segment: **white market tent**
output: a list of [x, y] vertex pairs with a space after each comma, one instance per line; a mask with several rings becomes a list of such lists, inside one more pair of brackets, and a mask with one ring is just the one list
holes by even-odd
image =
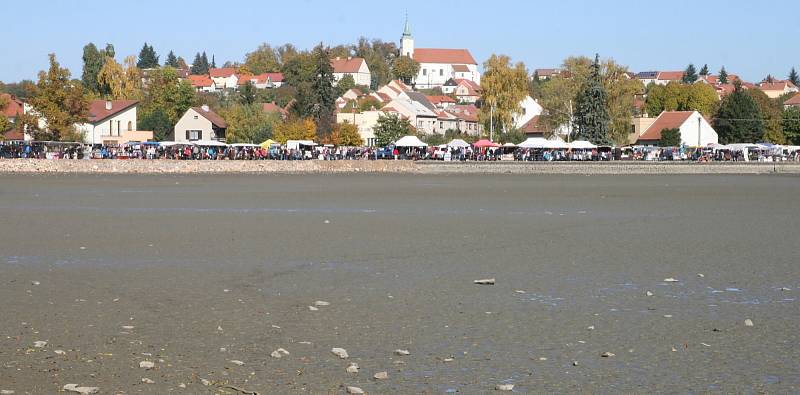
[[529, 138], [523, 142], [517, 145], [518, 147], [523, 148], [543, 148], [545, 143], [547, 142], [547, 140], [543, 138], [539, 137], [535, 137], [533, 138]]
[[423, 142], [415, 136], [405, 136], [395, 142], [395, 146], [400, 147], [427, 147], [427, 144]]
[[546, 140], [544, 144], [543, 148], [554, 149], [566, 149], [570, 148], [568, 144], [562, 140], [558, 139], [559, 140]]
[[502, 147], [510, 148], [517, 147], [516, 145], [510, 142], [503, 144]]
[[588, 141], [582, 140], [577, 140], [568, 144], [570, 148], [575, 149], [595, 149], [598, 147], [597, 146]]
[[191, 143], [194, 145], [206, 147], [225, 147], [228, 145], [222, 142], [216, 141], [211, 140], [213, 141], [195, 141]]
[[470, 144], [461, 139], [454, 139], [448, 143], [447, 144], [448, 147], [455, 148], [466, 148], [470, 147]]
[[244, 143], [237, 143], [229, 145], [232, 147], [260, 147], [260, 146], [256, 144]]

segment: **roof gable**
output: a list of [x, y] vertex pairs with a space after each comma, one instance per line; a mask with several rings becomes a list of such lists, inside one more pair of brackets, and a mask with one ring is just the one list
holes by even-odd
[[335, 58], [331, 60], [331, 64], [335, 73], [358, 73], [365, 62], [364, 58]]
[[661, 140], [661, 131], [667, 129], [680, 128], [696, 111], [663, 111], [654, 122], [639, 138], [639, 140], [654, 141]]
[[201, 107], [192, 107], [191, 109], [211, 122], [213, 126], [220, 128], [226, 128], [227, 124], [223, 118], [205, 106]]
[[[114, 100], [110, 101], [102, 100], [93, 100], [89, 105], [89, 109], [87, 118], [88, 122], [95, 124], [121, 113], [138, 104], [138, 101], [134, 100]], [[106, 107], [108, 102], [111, 104], [110, 109]]]

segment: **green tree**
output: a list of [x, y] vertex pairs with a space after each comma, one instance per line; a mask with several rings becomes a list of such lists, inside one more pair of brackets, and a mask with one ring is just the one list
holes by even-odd
[[151, 112], [158, 108], [164, 111], [173, 126], [179, 119], [193, 104], [195, 100], [194, 89], [187, 81], [179, 79], [178, 75], [175, 69], [168, 67], [153, 70], [150, 74], [150, 80], [147, 91], [142, 106], [142, 111], [147, 112]]
[[36, 85], [32, 80], [22, 80], [21, 82], [15, 83], [2, 84], [0, 87], [0, 92], [7, 93], [16, 97], [20, 99], [28, 99], [33, 97], [35, 93]]
[[165, 112], [160, 108], [155, 108], [147, 112], [140, 112], [137, 125], [140, 130], [150, 131], [154, 131], [154, 139], [157, 141], [162, 141], [171, 140], [173, 131], [173, 124]]
[[591, 74], [585, 86], [577, 98], [575, 116], [576, 139], [582, 139], [587, 140], [595, 144], [607, 144], [611, 143], [609, 128], [611, 121], [607, 107], [607, 93], [602, 83], [600, 71], [599, 55], [596, 55]]
[[197, 75], [201, 75], [208, 74], [209, 70], [209, 65], [207, 57], [205, 51], [201, 54], [197, 52], [195, 57], [190, 70], [191, 74]]
[[723, 144], [749, 142], [750, 143], [761, 141], [763, 137], [764, 125], [757, 102], [742, 88], [740, 81], [736, 80], [734, 83], [735, 87], [734, 91], [723, 99], [717, 112], [714, 118], [714, 128], [718, 133], [720, 142]]
[[83, 137], [76, 131], [75, 124], [85, 122], [88, 111], [88, 104], [82, 84], [72, 82], [69, 70], [65, 68], [61, 68], [54, 54], [49, 54], [49, 61], [50, 66], [48, 72], [40, 71], [35, 95], [30, 101], [31, 105], [41, 116], [47, 120], [47, 130], [32, 130], [35, 140], [41, 140], [81, 141]]
[[800, 77], [799, 77], [797, 72], [793, 66], [788, 76], [788, 80], [792, 82], [795, 86], [800, 86]]
[[576, 99], [589, 78], [592, 68], [592, 60], [586, 57], [569, 57], [563, 61], [562, 68], [564, 72], [545, 81], [541, 84], [540, 103], [545, 111], [540, 117], [541, 124], [551, 133], [572, 122]]
[[355, 81], [351, 74], [346, 74], [337, 82], [336, 86], [338, 95], [341, 95], [345, 93], [349, 90], [355, 87]]
[[337, 96], [335, 88], [333, 85], [334, 81], [333, 70], [327, 50], [320, 44], [315, 49], [313, 53], [315, 61], [315, 73], [312, 80], [311, 89], [312, 101], [308, 111], [315, 121], [317, 125], [317, 134], [321, 137], [329, 135], [332, 129], [335, 107], [335, 103]]
[[363, 146], [363, 140], [360, 135], [356, 126], [346, 121], [343, 123], [337, 124], [334, 128], [331, 134], [331, 141], [334, 145], [341, 146], [356, 147]]
[[708, 76], [710, 72], [709, 73], [709, 68], [707, 64], [704, 64], [699, 73], [700, 76]]
[[[0, 140], [4, 139], [1, 133], [5, 132], [10, 129], [12, 125], [8, 118], [1, 112], [5, 109], [9, 102], [8, 98], [4, 96], [0, 96]], [[0, 86], [2, 86], [2, 83], [0, 83]]]
[[723, 65], [719, 73], [718, 80], [720, 84], [727, 84], [728, 82], [728, 74], [724, 66]]
[[664, 111], [697, 111], [705, 115], [710, 115], [716, 107], [718, 100], [718, 96], [715, 89], [707, 84], [694, 84], [690, 85], [674, 82], [670, 82], [666, 86], [658, 85], [654, 85], [650, 87], [645, 103], [645, 109], [648, 115], [653, 117], [657, 116]]
[[145, 42], [142, 49], [140, 51], [137, 64], [135, 65], [140, 69], [146, 69], [155, 68], [159, 66], [159, 57], [156, 53], [153, 47], [149, 45]]
[[393, 78], [398, 79], [409, 85], [412, 81], [418, 75], [420, 68], [420, 63], [408, 56], [400, 56], [395, 59], [392, 66], [392, 74]]
[[623, 145], [628, 143], [630, 131], [631, 119], [634, 114], [634, 100], [636, 96], [644, 92], [644, 86], [640, 80], [628, 77], [628, 67], [617, 64], [612, 58], [602, 62], [602, 76], [603, 86], [607, 94], [607, 107], [611, 122], [609, 129], [609, 137], [615, 142]]
[[691, 84], [695, 83], [698, 79], [698, 76], [694, 65], [693, 64], [689, 64], [686, 69], [683, 76], [682, 80], [684, 83]]
[[256, 99], [256, 89], [252, 82], [248, 81], [243, 85], [242, 85], [239, 91], [239, 103], [246, 106], [255, 103]]
[[762, 140], [776, 144], [785, 144], [786, 140], [784, 133], [782, 121], [783, 115], [782, 106], [776, 101], [770, 98], [762, 91], [758, 89], [749, 89], [744, 92], [751, 97], [758, 105], [760, 116], [763, 121], [764, 130]]
[[120, 65], [111, 57], [106, 57], [106, 62], [97, 77], [102, 92], [107, 92], [104, 98], [113, 100], [124, 99], [137, 100], [141, 98], [142, 94], [141, 85], [141, 79], [139, 70], [134, 63], [135, 61], [134, 56], [130, 56], [125, 59], [125, 66]]
[[794, 106], [790, 106], [783, 110], [782, 119], [782, 126], [786, 137], [789, 142], [794, 145], [800, 145], [800, 108]]
[[374, 39], [370, 40], [361, 36], [353, 47], [354, 53], [356, 57], [364, 58], [371, 72], [372, 78], [370, 86], [370, 90], [375, 90], [379, 87], [386, 84], [393, 78], [392, 73], [392, 66], [399, 53], [399, 50], [394, 42], [384, 42], [379, 39]]
[[166, 58], [164, 65], [166, 68], [166, 66], [171, 67], [176, 69], [181, 68], [179, 64], [178, 59], [172, 50], [171, 49]]
[[273, 139], [281, 144], [285, 144], [289, 140], [316, 140], [317, 138], [316, 132], [317, 128], [313, 120], [309, 118], [303, 119], [296, 119], [283, 123], [276, 124]]
[[179, 56], [178, 57], [177, 61], [178, 65], [177, 69], [187, 70], [191, 69], [190, 68], [183, 57]]
[[234, 105], [222, 110], [220, 115], [225, 119], [228, 126], [226, 130], [226, 142], [230, 144], [235, 143], [260, 143], [271, 137], [276, 119], [263, 111], [258, 105], [249, 104], [251, 105]]
[[504, 55], [493, 55], [484, 63], [484, 74], [481, 79], [482, 99], [484, 104], [479, 114], [481, 120], [490, 130], [492, 122], [500, 126], [499, 130], [505, 132], [513, 127], [513, 114], [521, 112], [520, 104], [527, 95], [528, 91], [528, 73], [523, 62], [519, 62], [512, 66], [510, 58]]
[[402, 119], [392, 113], [391, 115], [385, 116], [380, 116], [374, 130], [377, 146], [386, 146], [392, 144], [399, 139], [407, 135], [412, 135], [417, 134], [415, 130], [407, 119]]
[[661, 130], [661, 139], [659, 142], [659, 147], [677, 147], [681, 145], [681, 140], [680, 129], [676, 128], [669, 128]]
[[279, 71], [281, 67], [278, 52], [266, 43], [262, 43], [257, 49], [252, 52], [246, 54], [245, 59], [245, 66], [254, 74], [259, 74]]
[[93, 42], [88, 44], [83, 47], [83, 64], [82, 81], [85, 88], [93, 92], [99, 92], [100, 90], [97, 78], [98, 75], [105, 62], [105, 55], [99, 51]]
[[215, 57], [212, 53], [212, 59], [210, 64], [210, 68], [217, 68], [215, 60]]

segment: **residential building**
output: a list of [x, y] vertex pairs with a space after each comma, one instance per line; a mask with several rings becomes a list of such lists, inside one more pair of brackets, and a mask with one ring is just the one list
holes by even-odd
[[465, 79], [480, 84], [480, 74], [477, 63], [471, 54], [467, 49], [416, 48], [408, 20], [406, 20], [405, 27], [401, 40], [401, 56], [408, 56], [420, 63], [420, 69], [414, 80], [415, 87], [419, 89], [429, 89], [443, 86], [449, 79]]
[[365, 59], [356, 57], [343, 58], [337, 57], [331, 60], [331, 64], [333, 68], [333, 74], [335, 82], [338, 83], [345, 75], [351, 75], [356, 85], [360, 85], [369, 87], [371, 84], [371, 73]]
[[449, 107], [446, 112], [456, 117], [456, 129], [461, 133], [476, 136], [482, 136], [483, 128], [479, 120], [478, 114], [479, 110], [475, 105], [471, 104], [464, 105], [460, 104]]
[[785, 94], [792, 93], [796, 93], [800, 91], [792, 82], [787, 80], [788, 81], [783, 81], [763, 82], [755, 86], [762, 91], [770, 98], [774, 99], [779, 97]]
[[650, 71], [646, 72], [641, 72], [636, 74], [635, 78], [639, 79], [646, 86], [652, 83], [659, 85], [666, 85], [670, 82], [680, 82], [683, 80], [684, 72], [682, 71]]
[[273, 102], [270, 103], [262, 103], [261, 106], [263, 112], [270, 114], [278, 114], [285, 121], [289, 115], [289, 111]]
[[436, 108], [441, 109], [446, 109], [458, 103], [456, 100], [449, 96], [439, 95], [435, 95], [433, 96], [427, 96], [427, 100], [433, 104]]
[[404, 92], [412, 91], [411, 87], [407, 86], [406, 84], [399, 80], [393, 80], [386, 85], [380, 88], [375, 92], [371, 95], [383, 103], [387, 103], [392, 100], [396, 98]]
[[438, 116], [435, 112], [425, 105], [417, 101], [411, 99], [408, 95], [403, 94], [392, 100], [385, 106], [381, 109], [384, 113], [397, 115], [408, 120], [419, 132], [429, 134], [434, 133]]
[[225, 141], [225, 133], [227, 125], [224, 119], [205, 105], [201, 107], [193, 107], [187, 110], [175, 126], [174, 129], [174, 141], [179, 142], [184, 142]]
[[217, 87], [215, 81], [207, 75], [189, 75], [188, 80], [191, 84], [193, 88], [195, 88], [196, 92], [201, 92], [212, 93], [217, 91]]
[[356, 100], [364, 96], [364, 93], [360, 90], [356, 88], [351, 88], [340, 97], [346, 100]]
[[541, 115], [536, 115], [531, 117], [528, 121], [519, 128], [527, 137], [543, 137], [547, 134], [547, 130], [541, 123]]
[[360, 136], [366, 146], [372, 147], [376, 145], [376, 139], [374, 129], [377, 125], [380, 117], [385, 115], [384, 111], [376, 110], [371, 110], [367, 111], [339, 112], [335, 115], [339, 124], [347, 122], [356, 126]]
[[536, 78], [540, 81], [548, 80], [561, 74], [563, 70], [556, 68], [546, 68], [544, 69], [538, 69], [534, 70], [534, 75], [530, 78]]
[[137, 116], [138, 100], [94, 100], [89, 103], [87, 122], [75, 125], [78, 132], [82, 133], [84, 141], [89, 144], [102, 144], [109, 145], [120, 144], [130, 141], [146, 141], [152, 139], [152, 132], [138, 133], [137, 128]]
[[481, 88], [479, 84], [473, 81], [465, 79], [454, 79], [456, 86], [452, 93], [455, 95], [459, 103], [475, 104], [480, 99], [481, 95]]
[[4, 116], [12, 123], [15, 123], [17, 118], [22, 115], [26, 114], [25, 108], [25, 104], [23, 101], [12, 95], [4, 93], [0, 93], [0, 102], [5, 102], [6, 104], [4, 108], [0, 112]]
[[796, 107], [800, 108], [800, 93], [799, 93], [797, 94], [796, 94], [791, 98], [784, 102], [784, 108], [795, 107]]
[[238, 80], [237, 69], [232, 67], [228, 67], [226, 68], [215, 68], [209, 69], [209, 74], [210, 78], [214, 81], [218, 89], [229, 89], [233, 90], [238, 88]]
[[643, 145], [658, 145], [661, 139], [661, 134], [663, 130], [670, 129], [679, 129], [681, 144], [688, 146], [706, 146], [709, 144], [717, 144], [719, 140], [717, 133], [705, 118], [698, 111], [664, 111], [657, 118], [639, 137], [637, 143]]
[[520, 103], [521, 112], [519, 113], [512, 114], [513, 127], [521, 129], [526, 124], [533, 118], [542, 114], [544, 108], [539, 103], [530, 96], [526, 96]]

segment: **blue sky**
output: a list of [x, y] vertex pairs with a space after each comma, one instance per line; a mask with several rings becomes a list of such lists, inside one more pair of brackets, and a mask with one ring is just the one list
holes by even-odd
[[795, 0], [747, 1], [736, 0], [672, 1], [667, 2], [551, 0], [547, 1], [495, 0], [490, 2], [439, 0], [386, 2], [357, 0], [332, 1], [314, 0], [274, 1], [239, 0], [235, 1], [172, 1], [27, 0], [3, 2], [3, 39], [0, 43], [0, 81], [8, 82], [31, 78], [47, 66], [47, 53], [55, 52], [62, 64], [70, 68], [74, 76], [80, 76], [82, 47], [89, 42], [114, 44], [118, 58], [137, 53], [145, 41], [153, 45], [163, 61], [170, 48], [190, 62], [195, 52], [204, 50], [215, 55], [219, 65], [226, 60], [243, 60], [244, 54], [265, 41], [275, 45], [290, 42], [301, 48], [311, 47], [320, 41], [331, 45], [354, 42], [360, 36], [398, 41], [402, 32], [405, 11], [409, 14], [417, 47], [468, 48], [480, 64], [493, 53], [504, 53], [524, 62], [530, 70], [558, 66], [565, 57], [572, 55], [592, 55], [596, 52], [629, 66], [631, 71], [662, 70], [682, 70], [690, 61], [699, 67], [706, 62], [715, 73], [722, 66], [748, 80], [759, 80], [769, 73], [784, 78], [792, 66], [800, 68], [800, 24], [791, 20], [800, 7]]

